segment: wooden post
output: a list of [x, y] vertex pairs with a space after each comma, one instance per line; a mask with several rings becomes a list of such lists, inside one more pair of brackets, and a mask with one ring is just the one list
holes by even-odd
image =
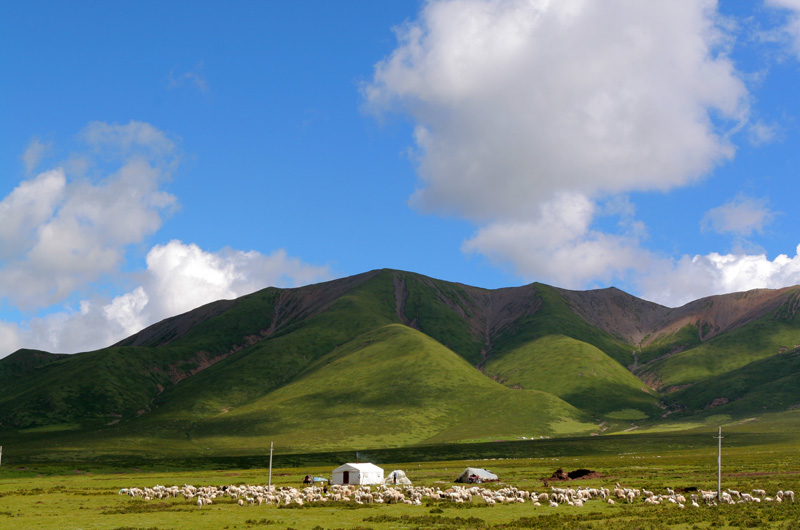
[[0, 448], [0, 467], [1, 469], [2, 455], [2, 451], [3, 447], [1, 445]]
[[273, 442], [271, 442], [270, 445], [270, 450], [269, 471], [268, 487], [271, 487], [272, 464], [273, 456]]
[[721, 427], [720, 425], [718, 432], [718, 487], [717, 491], [718, 495], [718, 503], [722, 503], [721, 496], [722, 491], [721, 488], [721, 442], [722, 438], [721, 431]]

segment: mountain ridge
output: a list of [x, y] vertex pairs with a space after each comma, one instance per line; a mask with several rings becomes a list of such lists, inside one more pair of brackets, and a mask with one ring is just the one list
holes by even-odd
[[[326, 418], [325, 399], [299, 382], [312, 380], [328, 397], [341, 394], [335, 384], [344, 384], [326, 360], [347, 345], [361, 364], [348, 364], [353, 376], [344, 392], [374, 396], [351, 404], [353, 418], [380, 418], [386, 432], [392, 429], [388, 415], [400, 395], [372, 384], [401, 372], [395, 359], [413, 359], [423, 370], [411, 370], [407, 388], [428, 388], [421, 395], [434, 396], [452, 380], [472, 381], [464, 391], [451, 392], [453, 400], [478, 404], [480, 392], [501, 395], [480, 382], [493, 380], [509, 389], [507, 426], [486, 420], [473, 439], [530, 435], [513, 418], [529, 417], [532, 406], [543, 418], [564, 413], [565, 423], [538, 423], [540, 436], [601, 434], [626, 430], [632, 422], [657, 425], [668, 410], [670, 419], [708, 414], [707, 403], [725, 403], [725, 410], [734, 416], [741, 401], [743, 409], [786, 410], [800, 403], [800, 393], [790, 386], [800, 372], [781, 373], [780, 355], [800, 346], [799, 288], [765, 289], [707, 297], [674, 309], [640, 299], [615, 288], [577, 292], [537, 283], [516, 287], [486, 289], [391, 269], [380, 269], [341, 279], [291, 289], [267, 288], [233, 300], [220, 300], [154, 324], [107, 348], [68, 356], [24, 349], [0, 360], [0, 429], [21, 432], [75, 426], [76, 437], [91, 431], [108, 442], [136, 439], [142, 431], [156, 437], [202, 439], [209, 448], [237, 425], [257, 438], [281, 433], [284, 441], [303, 439], [302, 417]], [[464, 441], [465, 426], [478, 418], [467, 408], [454, 407], [451, 420], [462, 427], [438, 431], [436, 422], [414, 427], [394, 442], [365, 426], [344, 441], [305, 441], [295, 447], [335, 449], [351, 443], [380, 444]], [[764, 397], [771, 380], [785, 389], [780, 407]], [[752, 381], [752, 389], [738, 387], [725, 396], [727, 380]], [[279, 409], [274, 403], [291, 388], [296, 399]], [[758, 378], [738, 376], [752, 363]], [[453, 355], [467, 362], [463, 367], [444, 360]], [[262, 413], [244, 417], [238, 412], [249, 407]], [[422, 349], [414, 356], [404, 349], [411, 343]], [[419, 413], [434, 405], [421, 397]], [[424, 375], [426, 366], [441, 373], [432, 378]], [[308, 409], [305, 399], [322, 407]]]

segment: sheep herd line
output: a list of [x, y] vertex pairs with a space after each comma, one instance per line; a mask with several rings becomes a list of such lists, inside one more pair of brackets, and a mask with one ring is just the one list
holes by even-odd
[[118, 494], [143, 499], [147, 501], [182, 497], [195, 504], [200, 509], [215, 502], [229, 498], [240, 506], [269, 505], [280, 507], [299, 506], [309, 503], [404, 504], [421, 506], [424, 501], [447, 501], [456, 503], [483, 502], [488, 505], [531, 502], [535, 506], [549, 506], [555, 508], [561, 505], [582, 506], [593, 500], [613, 505], [618, 502], [630, 504], [638, 502], [650, 505], [673, 504], [680, 508], [687, 506], [698, 508], [702, 505], [712, 506], [718, 504], [794, 502], [794, 491], [780, 490], [770, 497], [764, 489], [754, 489], [750, 493], [730, 490], [723, 491], [719, 499], [716, 491], [676, 492], [669, 488], [663, 494], [641, 489], [626, 488], [617, 483], [614, 488], [568, 488], [550, 487], [550, 491], [538, 493], [507, 486], [494, 490], [479, 486], [453, 486], [443, 490], [438, 487], [400, 486], [333, 485], [329, 487], [310, 486], [303, 488], [250, 485], [207, 486], [195, 487], [184, 483], [183, 487], [157, 485], [151, 488], [122, 488]]

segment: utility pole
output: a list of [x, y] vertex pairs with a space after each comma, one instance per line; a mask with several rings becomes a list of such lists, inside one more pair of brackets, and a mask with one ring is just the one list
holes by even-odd
[[2, 451], [3, 447], [1, 445], [0, 448], [0, 466], [1, 468], [2, 456]]
[[273, 442], [271, 442], [270, 445], [270, 453], [269, 468], [269, 472], [268, 487], [271, 487], [272, 464], [273, 456]]
[[721, 485], [721, 442], [722, 440], [721, 427], [720, 425], [718, 432], [718, 487], [717, 491], [718, 495], [718, 503], [721, 503], [721, 492], [722, 494]]

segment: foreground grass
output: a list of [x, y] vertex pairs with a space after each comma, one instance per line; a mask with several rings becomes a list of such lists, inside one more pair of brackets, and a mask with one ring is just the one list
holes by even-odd
[[[545, 528], [582, 529], [647, 529], [766, 528], [800, 530], [800, 503], [722, 506], [680, 510], [676, 506], [608, 505], [594, 500], [583, 507], [535, 507], [531, 504], [487, 506], [481, 503], [462, 505], [439, 503], [420, 506], [394, 505], [328, 505], [288, 509], [271, 507], [240, 507], [228, 498], [200, 510], [182, 498], [145, 502], [116, 494], [122, 487], [182, 484], [210, 485], [267, 483], [266, 469], [107, 473], [95, 474], [85, 469], [70, 470], [71, 474], [30, 476], [35, 470], [4, 466], [0, 474], [0, 528], [11, 530], [32, 528], [55, 529], [223, 529], [244, 528], [287, 529], [390, 529], [399, 528], [445, 530], [458, 529], [503, 530]], [[559, 484], [573, 486], [612, 486], [616, 482], [664, 493], [665, 488], [694, 487], [712, 489], [716, 486], [716, 449], [713, 443], [702, 448], [683, 446], [650, 448], [639, 439], [630, 438], [638, 443], [613, 447], [624, 452], [562, 455], [527, 458], [381, 464], [388, 471], [403, 468], [415, 484], [447, 488], [466, 465], [479, 465], [495, 471], [505, 483], [529, 490], [544, 491], [543, 479], [559, 467], [568, 470], [587, 468], [602, 472], [603, 478]], [[800, 460], [796, 441], [789, 443], [725, 447], [723, 486], [746, 491], [759, 487], [773, 494], [780, 488], [800, 492]], [[332, 468], [326, 464], [273, 470], [273, 485], [299, 487], [304, 474], [328, 476]]]

